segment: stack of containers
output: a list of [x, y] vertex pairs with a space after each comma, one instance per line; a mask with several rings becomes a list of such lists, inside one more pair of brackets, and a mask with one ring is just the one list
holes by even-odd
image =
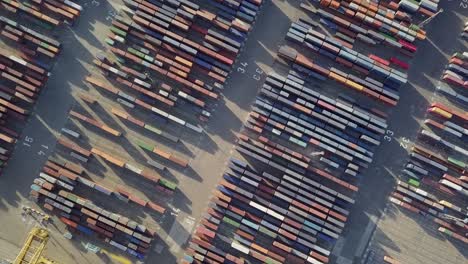
[[[398, 184], [394, 192], [391, 194], [390, 201], [395, 204], [411, 211], [427, 217], [431, 219], [440, 226], [438, 230], [452, 237], [461, 241], [466, 244], [468, 244], [468, 239], [463, 235], [468, 226], [462, 220], [466, 216], [467, 211], [447, 201], [441, 200], [435, 195], [422, 189], [414, 187], [402, 181], [398, 181]], [[446, 215], [452, 216], [452, 219], [461, 219], [461, 221], [457, 221], [449, 220], [448, 222]], [[446, 181], [456, 186], [461, 187], [453, 182], [444, 179], [441, 181]], [[452, 176], [454, 181], [461, 181], [453, 177]], [[461, 184], [467, 184], [462, 182], [461, 182]]]
[[361, 167], [367, 167], [372, 160], [374, 148], [380, 145], [380, 140], [387, 127], [385, 119], [370, 111], [339, 98], [335, 100], [304, 86], [304, 82], [296, 72], [291, 71], [287, 78], [281, 76], [277, 74], [270, 74], [261, 90], [261, 96], [256, 100], [254, 110], [246, 126], [256, 132], [260, 133], [267, 131], [283, 138], [305, 149], [310, 145], [318, 148], [326, 153], [326, 157], [321, 157], [322, 161], [353, 178], [358, 178]]
[[143, 98], [139, 99], [132, 96], [126, 93], [121, 90], [109, 85], [105, 84], [104, 82], [92, 77], [86, 77], [86, 81], [92, 84], [96, 87], [101, 88], [118, 96], [124, 100], [128, 101], [133, 104], [133, 103], [150, 111], [168, 120], [188, 128], [198, 133], [202, 133], [203, 129], [200, 126], [192, 124], [173, 115], [172, 115], [165, 111], [161, 109], [151, 105], [143, 101]]
[[145, 129], [162, 137], [176, 143], [180, 140], [179, 138], [156, 127], [152, 125], [147, 124], [140, 120], [135, 118], [128, 113], [114, 108], [112, 108], [111, 111], [113, 114], [136, 125]]
[[[468, 166], [467, 162], [468, 152], [465, 148], [465, 143], [468, 132], [466, 128], [468, 119], [467, 112], [454, 106], [449, 106], [438, 102], [431, 104], [427, 111], [427, 118], [424, 122], [424, 126], [419, 132], [417, 140], [411, 149], [410, 158], [401, 174], [402, 179], [408, 182], [399, 181], [397, 186], [390, 198], [391, 202], [415, 213], [426, 216], [440, 226], [438, 230], [450, 237], [466, 244], [468, 240], [465, 235], [468, 226], [464, 221], [467, 214], [468, 181], [467, 172]], [[450, 63], [457, 66], [456, 70], [461, 70], [464, 63], [464, 56], [457, 53], [451, 58]], [[454, 94], [456, 88], [438, 86], [438, 90], [450, 95]], [[453, 67], [444, 72], [443, 79], [449, 75], [454, 76]], [[465, 108], [466, 100], [459, 100]]]
[[361, 41], [368, 45], [374, 45], [381, 44], [396, 48], [403, 54], [412, 57], [417, 50], [416, 46], [415, 46], [409, 42], [402, 39], [398, 39], [389, 35], [384, 32], [378, 32], [371, 29], [364, 25], [356, 23], [357, 22], [347, 20], [323, 10], [324, 9], [320, 9], [316, 12], [321, 16], [320, 22], [337, 31], [337, 37], [341, 37], [342, 41], [347, 47], [352, 48], [352, 44], [357, 40]]
[[116, 130], [108, 126], [101, 122], [91, 118], [85, 116], [77, 112], [72, 110], [71, 112], [70, 110], [70, 116], [87, 123], [99, 128], [105, 132], [117, 137], [121, 136], [122, 132]]
[[225, 174], [217, 189], [203, 220], [204, 226], [197, 229], [190, 245], [188, 260], [208, 261], [212, 259], [221, 262], [228, 260], [236, 262], [236, 255], [248, 256], [265, 263], [305, 263], [328, 263], [330, 242], [335, 240], [342, 229], [347, 218], [348, 211], [342, 208], [346, 196], [336, 192], [306, 177], [299, 177], [298, 173], [277, 174], [256, 171], [246, 164], [236, 159], [232, 159], [229, 165], [230, 171]]
[[54, 59], [60, 52], [61, 46], [60, 42], [57, 41], [42, 34], [16, 22], [4, 16], [0, 16], [0, 21], [1, 35], [7, 38], [16, 42], [23, 52], [31, 56], [37, 56], [44, 57], [47, 59]]
[[[126, 202], [131, 201], [144, 207], [146, 206], [159, 213], [164, 213], [165, 209], [153, 202], [142, 200], [144, 199], [139, 198], [127, 191], [123, 191], [119, 187], [115, 192], [110, 188], [87, 179], [82, 176], [84, 170], [81, 166], [68, 162], [62, 162], [50, 157], [46, 163], [40, 176], [44, 180], [53, 181], [53, 183], [62, 186], [66, 186], [68, 191], [73, 191], [73, 189], [81, 185], [84, 185], [90, 188], [98, 191], [108, 196], [112, 196], [122, 201]], [[50, 187], [45, 189], [51, 191]], [[56, 180], [52, 179], [56, 177]]]
[[310, 28], [303, 28], [295, 26], [290, 28], [288, 33], [287, 38], [291, 39], [333, 60], [337, 60], [338, 57], [347, 61], [338, 60], [338, 62], [350, 67], [357, 66], [364, 69], [361, 73], [367, 73], [383, 79], [385, 84], [393, 88], [397, 88], [401, 85], [407, 83], [407, 75], [397, 70], [393, 69], [382, 63], [374, 58], [365, 55], [348, 48], [344, 46], [334, 38], [326, 36], [323, 34]]
[[156, 233], [145, 226], [137, 223], [122, 215], [110, 212], [96, 205], [91, 201], [82, 197], [75, 195], [52, 183], [54, 178], [42, 177], [35, 180], [35, 183], [31, 185], [31, 196], [35, 197], [39, 203], [45, 203], [44, 207], [56, 211], [60, 216], [60, 220], [64, 223], [71, 229], [86, 235], [91, 235], [96, 234], [108, 241], [112, 241], [110, 244], [129, 254], [141, 259], [143, 259], [149, 248]]
[[[351, 1], [353, 2], [343, 1], [340, 2], [328, 0], [321, 0], [320, 2], [321, 6], [327, 7], [339, 13], [349, 19], [354, 19], [361, 24], [357, 26], [364, 26], [377, 29], [383, 33], [388, 34], [396, 38], [404, 40], [411, 43], [417, 39], [421, 40], [425, 40], [425, 32], [419, 29], [417, 30], [412, 30], [417, 28], [411, 25], [408, 26], [401, 24], [394, 20], [397, 13], [391, 10], [374, 5], [367, 5], [363, 4], [367, 1]], [[344, 21], [349, 24], [352, 21]]]
[[26, 120], [35, 101], [40, 92], [43, 88], [49, 74], [47, 70], [33, 62], [30, 57], [26, 56], [20, 57], [9, 51], [1, 49], [0, 56], [0, 168], [5, 166], [9, 158], [10, 152], [16, 142], [19, 135], [17, 131], [17, 122], [22, 123]]
[[[182, 99], [192, 105], [193, 113], [197, 113], [202, 121], [210, 117], [206, 98], [216, 99], [220, 96], [218, 89], [222, 89], [236, 58], [239, 54], [261, 6], [262, 1], [245, 0], [241, 1], [213, 1], [208, 3], [195, 3], [190, 1], [170, 2], [161, 1], [125, 0], [127, 10], [133, 15], [130, 20], [117, 16], [112, 23], [111, 32], [105, 42], [112, 46], [111, 51], [118, 57], [119, 61], [125, 63], [125, 69], [117, 69], [101, 61], [97, 64], [106, 71], [110, 71], [125, 84], [133, 88], [137, 82], [139, 91], [148, 95], [147, 90], [152, 89], [153, 84], [147, 80], [133, 81], [135, 73], [138, 77], [145, 74], [132, 69], [143, 65], [144, 70], [161, 75], [165, 82], [171, 82], [171, 86], [167, 85], [151, 95], [156, 95], [167, 104], [176, 105], [177, 99]], [[120, 99], [123, 104], [135, 104]], [[202, 130], [194, 126], [198, 132]]]
[[[351, 74], [345, 73], [333, 67], [327, 69], [315, 63], [309, 58], [293, 49], [283, 45], [278, 52], [280, 56], [287, 59], [293, 63], [293, 67], [303, 74], [323, 81], [327, 77], [368, 96], [381, 102], [394, 106], [398, 103], [399, 97], [396, 91], [383, 83], [369, 77], [364, 79]], [[345, 51], [346, 47], [343, 47], [343, 50], [342, 54], [347, 54], [352, 57], [348, 58], [354, 61], [358, 61], [359, 65], [357, 64], [353, 66], [349, 61], [342, 59], [340, 63], [348, 63], [348, 66], [352, 67], [356, 70], [366, 73], [369, 71], [360, 66], [368, 65], [367, 66], [373, 68], [372, 60], [364, 56], [358, 57], [358, 54], [354, 55], [349, 52], [350, 50]], [[396, 86], [398, 82], [403, 81], [402, 77], [388, 71], [384, 70], [388, 75], [386, 82]], [[337, 47], [329, 44], [325, 44], [329, 47]], [[335, 56], [327, 50], [326, 53]], [[305, 46], [311, 46], [316, 47], [311, 44]]]
[[[237, 151], [251, 163], [261, 163], [262, 172], [235, 158], [231, 158], [228, 171], [220, 182], [198, 228], [195, 232], [184, 259], [185, 263], [210, 262], [222, 262], [244, 263], [237, 257], [242, 257], [249, 261], [259, 261], [263, 263], [328, 263], [332, 247], [341, 234], [349, 214], [349, 207], [356, 201], [352, 198], [358, 190], [357, 184], [358, 173], [372, 161], [373, 151], [380, 143], [381, 135], [385, 133], [386, 122], [379, 112], [356, 105], [343, 98], [333, 99], [305, 86], [306, 75], [292, 69], [286, 77], [272, 72], [268, 75], [245, 126], [246, 130], [239, 137]], [[308, 153], [323, 152], [313, 161]], [[288, 145], [278, 143], [282, 138]]]
[[29, 4], [15, 1], [2, 1], [1, 5], [4, 10], [11, 13], [0, 16], [0, 34], [6, 47], [0, 50], [0, 168], [4, 166], [8, 160], [10, 151], [19, 135], [17, 120], [21, 125], [28, 116], [39, 94], [44, 87], [50, 75], [51, 66], [60, 53], [62, 47], [60, 42], [34, 29], [25, 23], [29, 21], [51, 28], [58, 25], [65, 19], [69, 19], [69, 22], [77, 18], [81, 10], [80, 6], [70, 1], [58, 2], [51, 0], [35, 1]]
[[[130, 162], [124, 160], [120, 157], [106, 152], [99, 148], [93, 147], [89, 150], [81, 147], [77, 144], [61, 136], [58, 140], [59, 144], [73, 151], [75, 157], [78, 156], [83, 158], [87, 160], [93, 155], [99, 157], [116, 166], [120, 168], [124, 168], [162, 187], [172, 193], [176, 188], [176, 184], [166, 180], [162, 179], [159, 174], [152, 170], [140, 167], [139, 165], [135, 165]], [[172, 161], [181, 163], [180, 158], [170, 155], [171, 161]]]
[[439, 144], [443, 146], [444, 147], [463, 155], [468, 156], [468, 151], [462, 147], [456, 145], [435, 134], [430, 131], [423, 129], [420, 133], [420, 135], [424, 138]]
[[2, 0], [4, 9], [13, 13], [22, 13], [27, 15], [27, 19], [49, 29], [53, 29], [54, 27], [58, 26], [64, 22], [69, 24], [73, 24], [79, 16], [82, 10], [82, 7], [74, 2], [68, 1], [60, 2], [62, 1], [46, 0], [45, 1], [37, 0], [33, 1], [33, 4], [26, 4], [18, 1]]
[[154, 153], [161, 157], [165, 158], [183, 167], [187, 167], [188, 165], [188, 160], [181, 158], [176, 155], [169, 153], [166, 152], [160, 149], [156, 146], [153, 146], [141, 141], [137, 141], [137, 145], [146, 150]]
[[[240, 146], [238, 149], [241, 153], [254, 158], [282, 171], [288, 170], [288, 168], [280, 164], [276, 163], [273, 159], [279, 159], [279, 163], [283, 163], [287, 160], [291, 160], [291, 156], [282, 152], [280, 148], [284, 148], [288, 153], [293, 151], [289, 149], [285, 149], [285, 147], [280, 145], [270, 146], [275, 143], [272, 143], [264, 137], [259, 137], [258, 140], [248, 137], [241, 137]], [[316, 177], [327, 179], [337, 185], [339, 185], [335, 187], [345, 190], [354, 192], [358, 190], [358, 187], [328, 173], [316, 167], [304, 162], [293, 160], [289, 167], [293, 168], [299, 173], [304, 173], [311, 172]], [[272, 150], [276, 150], [276, 153], [272, 154], [267, 152]]]
[[422, 0], [418, 1], [410, 0], [401, 0], [398, 5], [398, 8], [405, 11], [410, 13], [414, 13], [418, 12], [424, 15], [429, 17], [435, 14], [438, 10], [438, 0]]
[[[468, 89], [468, 60], [461, 55], [461, 53], [456, 53], [452, 55], [452, 56], [443, 74], [442, 79], [447, 83], [461, 88]], [[455, 93], [454, 97], [461, 99]], [[466, 98], [462, 101], [466, 102]], [[463, 96], [460, 93], [459, 96]]]

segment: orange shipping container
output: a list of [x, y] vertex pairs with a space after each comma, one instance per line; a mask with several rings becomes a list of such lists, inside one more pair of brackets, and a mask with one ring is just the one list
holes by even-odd
[[188, 161], [186, 160], [173, 155], [171, 155], [169, 159], [175, 163], [176, 163], [181, 166], [183, 167], [187, 167], [188, 165]]
[[107, 160], [112, 163], [118, 166], [119, 167], [123, 167], [125, 164], [125, 162], [113, 157], [109, 155], [107, 155]]
[[147, 203], [147, 207], [148, 207], [153, 210], [162, 214], [163, 213], [165, 212], [165, 208], [162, 207], [150, 201]]
[[124, 119], [127, 119], [128, 118], [128, 114], [126, 112], [118, 110], [118, 109], [113, 108], [112, 107], [111, 112], [114, 114]]
[[122, 133], [121, 132], [111, 128], [106, 125], [102, 125], [104, 126], [101, 126], [101, 129], [115, 136], [121, 136]]
[[330, 72], [329, 75], [329, 77], [341, 83], [345, 84], [347, 80], [347, 79], [333, 72]]

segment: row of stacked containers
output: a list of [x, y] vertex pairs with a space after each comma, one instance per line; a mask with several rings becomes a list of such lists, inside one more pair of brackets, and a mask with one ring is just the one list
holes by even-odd
[[52, 0], [46, 1], [36, 1], [32, 3], [25, 3], [14, 1], [1, 1], [0, 20], [1, 45], [0, 50], [0, 116], [1, 129], [0, 136], [0, 167], [4, 167], [7, 163], [13, 149], [21, 132], [22, 127], [30, 114], [37, 100], [40, 93], [44, 88], [50, 75], [51, 66], [60, 54], [62, 47], [61, 43], [52, 37], [52, 30], [60, 30], [62, 24], [66, 22], [71, 23], [77, 19], [82, 9], [80, 5], [70, 1], [60, 2]]
[[468, 77], [468, 52], [457, 52], [451, 56], [439, 82], [436, 87], [436, 100], [428, 107], [426, 116], [414, 146], [411, 150], [410, 157], [402, 172], [402, 178], [389, 200], [393, 203], [425, 217], [435, 222], [439, 232], [443, 233], [459, 241], [463, 244], [468, 244], [466, 233], [468, 226], [466, 222], [467, 210], [468, 185], [467, 164], [468, 151], [466, 147], [468, 116], [466, 110], [468, 106], [466, 87], [466, 81]]
[[[385, 132], [386, 120], [370, 110], [358, 106], [341, 98], [334, 100], [303, 85], [298, 73], [291, 71], [287, 77], [272, 73], [267, 79], [248, 119], [245, 133], [239, 136], [237, 151], [246, 159], [257, 164], [263, 164], [268, 170], [259, 170], [238, 159], [231, 159], [230, 171], [225, 174], [212, 199], [213, 203], [202, 221], [205, 225], [196, 230], [195, 235], [201, 237], [193, 239], [189, 252], [196, 262], [211, 259], [222, 263], [234, 255], [233, 248], [267, 263], [328, 263], [331, 248], [342, 232], [349, 214], [350, 205], [354, 204], [354, 197], [362, 170], [368, 167], [372, 160], [374, 150], [380, 144], [381, 134]], [[323, 152], [318, 159], [302, 153]], [[289, 143], [285, 144], [278, 143], [278, 138]], [[232, 230], [233, 225], [238, 231]]]
[[[99, 92], [115, 99], [117, 107], [101, 106], [112, 115], [128, 122], [130, 126], [139, 127], [171, 142], [178, 143], [182, 139], [166, 131], [163, 126], [167, 123], [194, 133], [203, 133], [201, 122], [208, 120], [211, 108], [219, 99], [232, 67], [243, 47], [262, 4], [260, 0], [228, 1], [161, 1], [125, 0], [121, 15], [114, 18], [105, 42], [110, 46], [106, 52], [99, 53], [93, 63], [102, 74], [92, 74], [83, 80]], [[139, 164], [103, 147], [95, 142], [85, 142], [86, 134], [71, 127], [64, 127], [58, 141], [56, 152], [67, 160], [50, 157], [31, 187], [31, 195], [48, 210], [55, 212], [74, 234], [96, 235], [112, 246], [139, 259], [145, 258], [157, 234], [154, 228], [140, 224], [121, 214], [111, 212], [100, 206], [98, 202], [77, 195], [85, 189], [91, 189], [112, 199], [116, 203], [131, 203], [153, 211], [162, 216], [167, 213], [164, 201], [150, 201], [133, 194], [127, 186], [107, 186], [84, 177], [85, 172], [92, 159], [101, 159], [114, 167], [136, 175], [144, 182], [149, 182], [160, 194], [171, 195], [176, 191], [177, 185], [161, 176], [158, 171], [163, 171], [167, 168], [157, 161], [147, 160], [148, 164]], [[78, 106], [69, 111], [69, 119], [94, 127], [106, 137], [117, 140], [126, 136], [124, 131], [91, 117]], [[135, 143], [141, 148], [183, 169], [189, 167], [189, 160], [140, 139]], [[80, 93], [80, 99], [92, 108], [101, 103], [92, 94]], [[135, 110], [154, 118], [158, 121], [151, 124], [133, 114]]]
[[110, 244], [142, 260], [148, 251], [151, 243], [155, 237], [156, 233], [155, 231], [120, 214], [111, 212], [97, 205], [92, 201], [87, 198], [74, 194], [77, 188], [82, 187], [87, 187], [113, 198], [114, 200], [126, 203], [130, 202], [153, 210], [161, 214], [165, 213], [165, 208], [153, 202], [142, 199], [129, 193], [123, 185], [114, 190], [99, 183], [94, 182], [86, 178], [83, 173], [84, 169], [81, 166], [69, 161], [64, 162], [53, 158], [49, 158], [42, 170], [31, 186], [31, 196], [35, 199], [37, 203], [42, 203], [45, 209], [56, 212], [60, 220], [68, 226], [73, 233], [81, 233], [85, 235], [91, 235], [96, 234]]
[[[202, 132], [200, 126], [171, 114], [167, 111], [181, 105], [187, 102], [190, 108], [190, 113], [195, 113], [201, 121], [206, 121], [211, 115], [210, 100], [218, 100], [233, 65], [243, 46], [248, 34], [252, 27], [260, 7], [261, 1], [222, 1], [221, 3], [208, 1], [204, 6], [187, 1], [169, 2], [125, 1], [127, 8], [128, 17], [116, 17], [112, 23], [111, 32], [106, 41], [111, 47], [112, 53], [119, 58], [121, 68], [112, 67], [104, 61], [95, 62], [99, 67], [109, 70], [116, 80], [124, 85], [134, 87], [149, 96], [163, 103], [160, 108], [150, 110], [167, 120], [172, 121], [200, 133]], [[166, 81], [157, 84], [158, 89], [151, 93], [146, 92], [153, 83], [134, 71], [128, 71], [125, 63], [131, 64], [145, 72], [150, 71]], [[127, 97], [122, 97], [129, 103], [135, 105], [139, 98]], [[191, 115], [185, 112], [180, 115]]]
[[29, 2], [10, 0], [2, 0], [1, 4], [4, 9], [11, 14], [22, 16], [29, 22], [40, 26], [49, 30], [53, 30], [64, 24], [74, 24], [83, 9], [82, 6], [71, 1], [66, 0], [62, 1], [48, 0], [37, 0]]
[[[278, 60], [290, 65], [287, 71], [269, 73], [253, 105], [252, 110], [238, 138], [236, 150], [240, 154], [231, 158], [227, 169], [214, 192], [207, 209], [193, 235], [183, 261], [187, 263], [328, 263], [332, 260], [331, 251], [344, 229], [355, 200], [362, 173], [373, 161], [375, 152], [388, 131], [387, 112], [399, 102], [399, 89], [409, 81], [405, 71], [410, 67], [408, 62], [417, 52], [416, 41], [425, 39], [425, 32], [416, 25], [411, 23], [413, 14], [404, 5], [389, 1], [356, 1], [311, 1], [315, 8], [305, 2], [300, 6], [315, 19], [300, 18], [292, 23], [286, 35], [287, 44], [278, 49]], [[417, 15], [426, 18], [437, 11], [422, 8]], [[341, 92], [337, 94], [317, 87], [331, 84]], [[364, 99], [363, 95], [372, 98], [371, 103], [357, 103]], [[378, 52], [385, 46], [393, 53]], [[328, 32], [322, 32], [320, 24], [324, 25]], [[374, 50], [370, 54], [363, 46]]]

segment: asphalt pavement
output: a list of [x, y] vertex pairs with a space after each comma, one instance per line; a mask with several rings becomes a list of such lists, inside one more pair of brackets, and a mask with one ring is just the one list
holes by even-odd
[[[388, 195], [393, 189], [395, 185], [395, 179], [402, 169], [408, 158], [408, 152], [417, 135], [426, 110], [429, 104], [433, 102], [435, 88], [450, 57], [455, 51], [466, 50], [466, 45], [460, 40], [459, 35], [468, 15], [468, 10], [462, 8], [459, 1], [444, 1], [439, 4], [445, 10], [425, 26], [427, 33], [427, 40], [418, 43], [418, 51], [416, 57], [412, 60], [408, 74], [409, 83], [400, 89], [400, 100], [388, 119], [391, 141], [385, 141], [375, 154], [375, 161], [364, 174], [357, 200], [347, 224], [345, 234], [333, 252], [338, 263], [356, 263], [360, 261], [375, 230], [377, 221], [382, 217]], [[398, 244], [398, 240], [392, 243]]]
[[[275, 60], [276, 52], [283, 41], [292, 20], [308, 16], [298, 9], [300, 1], [266, 1], [241, 55], [237, 60], [221, 98], [214, 110], [203, 135], [191, 139], [190, 144], [194, 146], [190, 167], [199, 178], [186, 177], [183, 172], [175, 175], [179, 183], [179, 191], [185, 195], [183, 200], [174, 200], [172, 205], [175, 209], [186, 207], [182, 212], [167, 222], [168, 228], [163, 240], [151, 254], [148, 263], [155, 258], [162, 263], [172, 263], [182, 255], [182, 247], [188, 236], [180, 233], [189, 233], [204, 210], [211, 192], [220, 178], [233, 149], [236, 134], [240, 131], [256, 95], [268, 72], [282, 67]], [[30, 184], [39, 172], [48, 155], [54, 151], [57, 134], [66, 122], [69, 109], [76, 103], [75, 94], [85, 89], [84, 77], [96, 69], [91, 65], [94, 55], [105, 47], [103, 41], [110, 23], [109, 16], [119, 8], [120, 1], [106, 2], [86, 1], [81, 4], [87, 5], [77, 25], [58, 34], [64, 43], [64, 49], [53, 71], [50, 79], [23, 131], [13, 155], [0, 180], [0, 221], [9, 228], [0, 228], [0, 237], [19, 247], [23, 238], [31, 226], [22, 221], [19, 212], [22, 204], [29, 204], [28, 196]], [[460, 9], [460, 1], [443, 2], [444, 12], [427, 26], [429, 40], [419, 45], [418, 55], [412, 63], [409, 75], [410, 83], [401, 89], [399, 105], [392, 111], [389, 122], [391, 141], [383, 144], [378, 150], [373, 165], [364, 173], [358, 198], [346, 227], [344, 235], [333, 252], [337, 261], [359, 261], [374, 230], [372, 223], [381, 217], [388, 193], [393, 188], [394, 178], [406, 160], [408, 145], [405, 141], [414, 139], [419, 128], [418, 124], [432, 95], [434, 80], [438, 79], [447, 59], [460, 44], [456, 39], [459, 29], [466, 18], [466, 9]], [[85, 252], [78, 242], [67, 242], [59, 235], [64, 228], [60, 226], [53, 243], [48, 246], [47, 255], [57, 260], [64, 259], [66, 263], [104, 263], [97, 255]]]
[[[148, 258], [148, 264], [155, 258], [162, 263], [172, 263], [183, 254], [182, 247], [188, 237], [194, 224], [205, 209], [210, 194], [224, 170], [234, 144], [236, 133], [239, 132], [249, 111], [250, 105], [274, 62], [277, 49], [282, 42], [292, 20], [303, 14], [297, 11], [298, 3], [285, 1], [266, 1], [241, 55], [238, 59], [220, 100], [214, 108], [213, 115], [205, 128], [205, 134], [195, 137], [188, 132], [181, 132], [181, 138], [187, 139], [193, 157], [190, 161], [191, 171], [175, 172], [173, 176], [177, 179], [179, 192], [184, 196], [175, 199], [170, 206], [178, 214], [169, 216], [164, 220], [161, 238]], [[14, 153], [2, 175], [0, 210], [7, 213], [0, 213], [0, 221], [11, 228], [0, 230], [0, 237], [6, 239], [19, 248], [31, 225], [20, 220], [20, 205], [32, 203], [28, 200], [29, 186], [38, 174], [48, 156], [53, 153], [60, 130], [67, 122], [68, 111], [77, 103], [76, 94], [88, 89], [83, 81], [87, 75], [96, 71], [92, 64], [93, 57], [105, 47], [103, 40], [110, 24], [109, 16], [119, 8], [120, 1], [102, 2], [90, 1], [81, 4], [86, 6], [77, 25], [56, 33], [64, 44], [63, 50], [53, 70], [47, 86], [41, 95], [30, 118], [24, 128]], [[49, 243], [46, 255], [53, 259], [61, 260], [65, 263], [99, 263], [103, 262], [96, 255], [86, 252], [79, 241], [66, 241], [61, 235], [64, 229], [59, 225], [57, 230], [52, 227], [55, 242]], [[184, 174], [197, 175], [189, 178]]]

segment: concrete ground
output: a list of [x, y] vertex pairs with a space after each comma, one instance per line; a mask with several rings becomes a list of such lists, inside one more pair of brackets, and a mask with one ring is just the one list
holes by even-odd
[[[291, 22], [307, 15], [298, 9], [299, 1], [272, 0], [265, 3], [243, 51], [236, 64], [221, 99], [214, 108], [213, 115], [206, 127], [204, 135], [195, 135], [188, 131], [175, 131], [183, 140], [183, 145], [175, 146], [178, 152], [190, 157], [190, 170], [170, 169], [171, 175], [164, 175], [178, 182], [180, 190], [168, 204], [173, 214], [168, 213], [165, 217], [153, 217], [145, 211], [135, 215], [141, 221], [152, 221], [160, 226], [161, 240], [156, 241], [153, 252], [149, 255], [147, 264], [157, 259], [159, 263], [174, 263], [182, 254], [181, 248], [205, 207], [209, 196], [225, 168], [226, 162], [231, 155], [235, 138], [247, 116], [251, 104], [265, 76], [264, 72], [281, 67], [275, 61], [275, 53], [282, 42]], [[51, 77], [23, 131], [12, 158], [0, 179], [0, 220], [7, 228], [0, 229], [0, 249], [5, 249], [5, 256], [11, 259], [18, 250], [28, 231], [34, 223], [29, 219], [22, 219], [20, 215], [21, 205], [32, 203], [28, 200], [29, 187], [32, 181], [38, 174], [47, 157], [54, 152], [56, 137], [62, 127], [72, 125], [67, 119], [69, 109], [84, 106], [76, 95], [83, 91], [99, 95], [83, 82], [85, 76], [96, 71], [91, 62], [96, 53], [105, 48], [104, 39], [108, 31], [111, 16], [119, 9], [121, 2], [116, 0], [98, 2], [87, 0], [81, 2], [86, 7], [76, 26], [58, 33], [65, 46]], [[459, 43], [455, 40], [459, 30], [443, 30], [447, 27], [459, 29], [466, 18], [457, 1], [450, 1], [443, 4], [446, 11], [429, 25], [429, 40], [422, 44], [410, 72], [410, 84], [401, 89], [401, 100], [398, 107], [394, 109], [389, 122], [394, 136], [378, 150], [374, 164], [364, 175], [358, 199], [342, 239], [338, 243], [333, 253], [339, 261], [357, 261], [363, 253], [374, 229], [372, 223], [380, 217], [395, 176], [401, 169], [407, 153], [404, 147], [404, 139], [413, 140], [418, 129], [418, 123], [431, 97], [433, 89], [432, 82], [438, 79], [447, 59]], [[84, 238], [68, 241], [62, 237], [63, 225], [57, 224], [58, 228], [52, 227], [52, 240], [48, 245], [46, 255], [63, 263], [111, 263], [112, 260], [102, 259], [92, 253], [87, 253], [81, 241], [88, 241]], [[139, 151], [130, 150], [131, 142], [141, 133], [137, 131], [128, 133], [130, 140], [129, 147], [121, 154], [129, 158], [134, 153], [140, 153], [143, 157], [134, 156], [141, 162], [147, 157]], [[94, 130], [84, 127], [83, 131], [89, 131], [92, 144], [107, 145]], [[119, 172], [110, 171], [106, 164], [102, 164], [106, 181], [111, 173], [123, 178]], [[99, 103], [106, 109], [111, 104], [110, 99], [102, 96]], [[150, 138], [164, 146], [172, 147], [157, 138]], [[123, 208], [127, 213], [138, 211], [138, 208]], [[115, 123], [127, 132], [128, 124]], [[85, 108], [92, 115], [97, 109]], [[89, 177], [99, 177], [96, 172]]]
[[406, 264], [417, 264], [430, 263], [438, 264], [449, 263], [451, 264], [466, 263], [468, 255], [466, 250], [467, 246], [460, 241], [451, 239], [437, 231], [438, 225], [420, 215], [415, 214], [393, 204], [389, 204], [384, 213], [377, 226], [371, 241], [364, 263], [371, 264], [382, 264], [384, 256], [389, 256], [396, 260]]
[[[213, 116], [205, 128], [205, 133], [200, 136], [185, 130], [179, 131], [171, 130], [182, 138], [183, 146], [179, 146], [177, 150], [191, 157], [189, 170], [178, 170], [170, 168], [171, 175], [164, 175], [179, 183], [179, 191], [168, 205], [172, 212], [163, 217], [151, 219], [161, 225], [160, 233], [161, 239], [155, 242], [154, 250], [148, 258], [148, 263], [155, 259], [164, 263], [174, 263], [183, 253], [180, 246], [184, 243], [197, 219], [205, 208], [207, 199], [224, 169], [234, 143], [235, 137], [247, 115], [251, 103], [264, 77], [263, 71], [268, 71], [274, 60], [274, 55], [289, 26], [289, 16], [297, 16], [296, 7], [291, 6], [288, 2], [276, 1], [266, 3], [255, 27], [223, 93], [223, 97], [214, 107]], [[1, 243], [11, 247], [11, 252], [17, 252], [32, 224], [29, 219], [22, 221], [20, 214], [21, 205], [33, 205], [28, 199], [29, 187], [33, 179], [37, 176], [47, 157], [53, 153], [59, 156], [63, 154], [61, 147], [56, 147], [56, 138], [64, 126], [71, 127], [74, 123], [80, 131], [84, 133], [91, 144], [96, 144], [121, 156], [130, 157], [136, 150], [107, 148], [106, 137], [98, 137], [99, 132], [87, 126], [82, 126], [67, 119], [69, 109], [80, 109], [109, 122], [113, 122], [96, 113], [102, 109], [89, 108], [76, 96], [84, 91], [97, 95], [94, 91], [83, 82], [86, 75], [97, 72], [92, 65], [92, 58], [105, 47], [104, 40], [109, 28], [111, 15], [119, 9], [120, 1], [102, 2], [90, 1], [84, 3], [86, 7], [77, 25], [57, 33], [64, 46], [51, 77], [23, 131], [9, 164], [2, 176], [0, 207], [0, 221], [10, 228], [0, 230]], [[112, 260], [103, 260], [91, 253], [87, 253], [81, 241], [87, 242], [87, 238], [68, 241], [62, 237], [63, 225], [57, 224], [58, 228], [51, 227], [53, 240], [48, 244], [46, 255], [63, 263], [100, 263]], [[106, 175], [102, 180], [105, 184], [110, 174], [121, 175], [106, 164], [90, 164], [90, 171], [95, 171], [94, 167], [102, 166], [101, 170]], [[104, 96], [99, 98], [99, 106], [107, 110], [109, 99]], [[263, 30], [281, 20], [281, 26], [274, 31]], [[127, 131], [127, 124], [115, 123], [108, 123], [111, 127], [115, 125]], [[148, 216], [145, 211], [135, 216], [144, 221]], [[127, 214], [138, 209], [125, 208]], [[139, 133], [128, 132], [128, 138]], [[93, 173], [90, 177], [97, 177], [99, 173]], [[14, 253], [6, 256], [11, 259]], [[154, 139], [164, 146], [162, 141]], [[23, 165], [27, 160], [27, 166]]]
[[[383, 212], [384, 205], [370, 203], [365, 211], [376, 212], [370, 214], [371, 221], [367, 224], [366, 229], [368, 236], [361, 237], [359, 251], [360, 257], [364, 251], [366, 259], [362, 259], [355, 255], [354, 259], [360, 259], [369, 263], [381, 263], [384, 255], [390, 256], [403, 263], [465, 263], [468, 257], [467, 255], [468, 247], [459, 242], [441, 235], [437, 230], [437, 226], [422, 217], [398, 208], [392, 204], [388, 204], [388, 208]], [[435, 93], [435, 88], [438, 84], [442, 73], [450, 57], [454, 52], [467, 50], [468, 44], [459, 38], [463, 25], [467, 20], [468, 12], [461, 1], [447, 1], [440, 4], [445, 11], [426, 26], [428, 33], [428, 40], [420, 46], [417, 57], [413, 62], [409, 77], [411, 88], [407, 95], [403, 97], [390, 122], [393, 126], [399, 123], [408, 124], [392, 130], [408, 139], [408, 143], [401, 141], [400, 147], [406, 146], [408, 150], [412, 144], [424, 118], [424, 111], [428, 105], [437, 101], [451, 106], [451, 101], [439, 94]], [[407, 160], [403, 159], [399, 165], [387, 167], [376, 180], [396, 178]], [[386, 195], [381, 195], [363, 197], [368, 205], [369, 198], [381, 197], [385, 198], [382, 202], [386, 203]], [[380, 158], [394, 157], [390, 149], [381, 149], [391, 153]], [[445, 30], [447, 25], [451, 25], [449, 30]], [[343, 256], [348, 252], [344, 249]], [[357, 219], [360, 224], [362, 220]], [[417, 100], [417, 104], [412, 103]]]

